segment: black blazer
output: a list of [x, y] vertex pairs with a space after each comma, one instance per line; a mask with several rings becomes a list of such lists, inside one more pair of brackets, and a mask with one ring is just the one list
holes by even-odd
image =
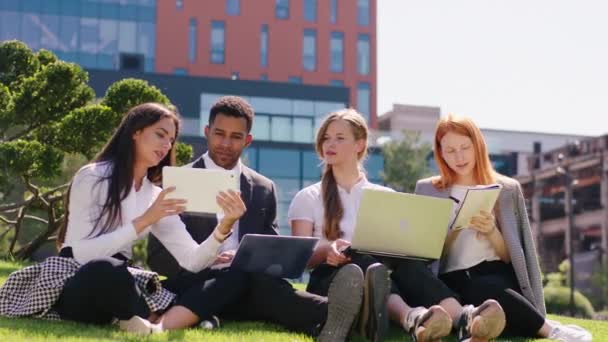
[[[247, 209], [239, 221], [238, 240], [240, 241], [244, 235], [249, 233], [274, 235], [278, 235], [277, 210], [277, 200], [274, 183], [269, 179], [256, 172], [243, 164], [240, 183], [241, 196]], [[157, 273], [170, 277], [174, 276], [181, 272], [187, 272], [181, 268], [173, 257], [160, 242], [150, 233], [148, 240], [147, 252], [148, 256], [147, 261], [150, 268]], [[210, 236], [218, 223], [215, 215], [206, 216], [182, 214], [181, 218], [194, 240], [200, 243]], [[184, 167], [206, 168], [202, 155], [194, 162]]]

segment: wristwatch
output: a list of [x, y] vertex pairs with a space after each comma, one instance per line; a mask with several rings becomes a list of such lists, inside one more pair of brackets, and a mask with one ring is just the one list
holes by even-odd
[[227, 234], [223, 234], [218, 230], [220, 229], [215, 229], [213, 233], [214, 238], [219, 242], [223, 242], [231, 236], [233, 232], [231, 231], [230, 230]]

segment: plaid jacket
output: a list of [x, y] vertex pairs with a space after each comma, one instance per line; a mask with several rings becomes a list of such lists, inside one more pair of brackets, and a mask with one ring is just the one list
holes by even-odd
[[[12, 273], [7, 280], [0, 288], [0, 315], [10, 317], [24, 317], [29, 316], [54, 320], [59, 320], [60, 318], [57, 312], [53, 310], [53, 306], [59, 298], [65, 284], [77, 271], [81, 265], [72, 258], [62, 257], [50, 257], [42, 262], [22, 269]], [[134, 278], [135, 282], [151, 311], [157, 311], [167, 308], [173, 301], [176, 295], [161, 286], [160, 279], [156, 273], [135, 268], [128, 267], [129, 271]]]

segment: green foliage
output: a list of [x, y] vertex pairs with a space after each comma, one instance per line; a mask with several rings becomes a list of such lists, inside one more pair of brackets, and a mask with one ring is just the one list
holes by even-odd
[[[96, 104], [94, 92], [88, 84], [88, 74], [79, 65], [59, 60], [52, 52], [45, 50], [34, 52], [21, 42], [17, 41], [0, 42], [0, 193], [3, 203], [19, 203], [33, 195], [37, 197], [22, 207], [27, 216], [25, 221], [18, 221], [15, 211], [0, 212], [13, 225], [25, 226], [13, 240], [18, 242], [15, 246], [24, 246], [34, 238], [33, 248], [43, 245], [59, 225], [49, 223], [45, 229], [40, 227], [46, 222], [59, 222], [62, 212], [62, 195], [66, 188], [60, 186], [68, 181], [79, 167], [96, 154], [114, 131], [129, 108], [145, 102], [157, 102], [172, 107], [168, 98], [158, 89], [141, 80], [125, 79], [110, 86], [104, 98]], [[188, 161], [192, 154], [192, 147], [181, 144], [177, 144], [177, 161], [182, 164]], [[66, 164], [64, 158], [69, 156], [74, 163]], [[61, 187], [56, 191], [48, 191], [57, 186]], [[30, 253], [29, 249], [23, 253]]]
[[40, 63], [33, 52], [22, 42], [15, 40], [11, 40], [0, 44], [0, 83], [8, 86], [14, 83], [31, 76], [39, 69]]
[[[555, 314], [570, 315], [570, 288], [563, 286], [548, 286], [544, 288], [545, 300], [548, 312]], [[574, 294], [575, 314], [576, 317], [590, 318], [594, 317], [595, 312], [591, 303], [583, 294], [576, 290]]]
[[112, 109], [114, 112], [122, 114], [126, 113], [129, 109], [137, 105], [147, 102], [155, 102], [164, 104], [170, 106], [172, 106], [168, 98], [157, 88], [148, 84], [148, 82], [142, 80], [129, 78], [130, 79], [124, 79], [115, 83], [109, 87], [102, 102], [102, 104]]
[[384, 182], [390, 187], [398, 191], [410, 192], [414, 192], [416, 181], [428, 175], [429, 171], [426, 159], [432, 150], [429, 144], [421, 144], [419, 133], [404, 131], [404, 135], [403, 140], [397, 141], [391, 141], [385, 144], [382, 148], [385, 164], [384, 171], [382, 175]]
[[30, 177], [36, 177], [49, 178], [58, 175], [63, 156], [61, 151], [51, 146], [44, 145], [37, 141], [30, 141], [19, 139], [20, 140], [11, 141], [0, 144], [0, 163], [3, 167], [0, 172], [0, 179], [13, 175], [24, 175]]
[[186, 164], [191, 160], [193, 153], [193, 149], [191, 145], [186, 144], [178, 142], [176, 145], [176, 164], [180, 166]]
[[[561, 314], [570, 315], [570, 295], [569, 278], [568, 276], [570, 265], [568, 260], [565, 260], [558, 266], [559, 272], [547, 274], [547, 283], [544, 289], [545, 301], [548, 312], [555, 314]], [[576, 290], [575, 289], [574, 296], [575, 317], [593, 318], [595, 314], [594, 308], [588, 298], [583, 294]]]

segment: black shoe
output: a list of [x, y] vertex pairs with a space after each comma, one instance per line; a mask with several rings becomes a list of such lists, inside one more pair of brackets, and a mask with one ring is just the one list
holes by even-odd
[[326, 321], [320, 333], [317, 337], [317, 340], [323, 342], [342, 342], [346, 340], [349, 334], [354, 321], [360, 310], [363, 294], [363, 273], [357, 265], [351, 264], [347, 264], [340, 269], [332, 281], [328, 291], [328, 312]]
[[381, 341], [388, 329], [388, 315], [386, 303], [390, 292], [390, 278], [387, 267], [380, 263], [376, 263], [368, 267], [365, 276], [364, 299], [362, 313], [360, 321], [360, 332], [362, 336], [366, 336], [371, 341], [376, 342]]

